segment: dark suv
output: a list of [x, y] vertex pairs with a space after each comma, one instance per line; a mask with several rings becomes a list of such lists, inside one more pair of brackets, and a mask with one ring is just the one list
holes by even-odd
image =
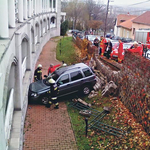
[[[80, 63], [73, 65], [59, 68], [54, 72], [51, 74], [51, 76], [56, 82], [59, 88], [59, 90], [58, 97], [59, 97], [71, 94], [76, 92], [80, 92], [85, 95], [88, 95], [92, 89], [96, 82], [95, 74], [93, 73], [92, 69], [83, 63]], [[33, 101], [38, 100], [44, 104], [46, 104], [48, 101], [47, 93], [50, 89], [49, 81], [48, 83], [49, 78], [46, 79], [40, 80], [36, 82], [31, 83], [29, 87], [28, 98], [29, 98], [29, 102], [35, 100]]]

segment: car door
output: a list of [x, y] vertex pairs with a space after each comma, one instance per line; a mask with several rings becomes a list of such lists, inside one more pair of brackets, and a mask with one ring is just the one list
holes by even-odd
[[75, 92], [79, 91], [81, 88], [83, 81], [83, 76], [80, 70], [79, 71], [75, 71], [71, 73], [70, 74], [71, 84], [70, 85], [70, 89], [72, 93]]
[[58, 96], [68, 95], [70, 92], [70, 88], [69, 84], [70, 86], [69, 74], [65, 74], [65, 75], [60, 76], [60, 78], [58, 78], [57, 83], [59, 89], [59, 93]]

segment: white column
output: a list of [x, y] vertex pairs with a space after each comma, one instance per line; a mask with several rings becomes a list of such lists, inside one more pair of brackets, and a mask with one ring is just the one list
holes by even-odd
[[45, 5], [45, 0], [43, 0], [42, 3], [42, 12], [46, 11], [44, 10], [45, 8], [44, 9]]
[[28, 11], [28, 17], [31, 17], [31, 0], [29, 0]]
[[8, 26], [8, 1], [6, 0], [1, 0], [0, 4], [1, 2], [0, 7], [0, 37], [3, 38], [8, 38], [9, 37]]
[[37, 1], [35, 0], [33, 0], [33, 4], [34, 14], [36, 14], [36, 10], [37, 6], [35, 5], [37, 5]]
[[46, 12], [46, 0], [44, 0], [44, 12]]
[[47, 7], [48, 11], [47, 9], [48, 13], [50, 10], [50, 0], [47, 0]]
[[10, 27], [14, 28], [15, 26], [15, 5], [14, 0], [8, 0], [8, 17], [9, 27]]
[[53, 8], [53, 4], [54, 6], [53, 1], [53, 0], [52, 1], [52, 13], [54, 9]]
[[26, 21], [27, 17], [27, 0], [23, 0], [24, 11], [23, 14], [24, 12], [24, 17], [23, 17]]
[[27, 65], [27, 69], [30, 70], [32, 69], [32, 65], [31, 60], [32, 62], [32, 56], [31, 58], [32, 53], [31, 46], [32, 46], [31, 37], [31, 23], [29, 22], [27, 22], [28, 30], [29, 39], [28, 43], [28, 47], [27, 58], [27, 63], [28, 61]]
[[18, 14], [19, 22], [23, 22], [23, 7], [24, 9], [23, 4], [23, 0], [18, 0]]
[[43, 0], [40, 0], [40, 13], [44, 12], [41, 10], [43, 10], [42, 1]]
[[33, 16], [33, 0], [31, 0], [31, 16]]
[[36, 4], [35, 2], [36, 10], [36, 14], [40, 13], [39, 12], [39, 0], [35, 0]]
[[46, 3], [46, 10], [48, 13], [49, 9], [49, 0], [47, 0]]
[[17, 93], [15, 95], [15, 101], [14, 105], [15, 109], [21, 110], [23, 106], [23, 93], [22, 78], [22, 53], [21, 42], [22, 44], [21, 37], [21, 33], [15, 33], [15, 41], [16, 39], [15, 44], [16, 52], [16, 56], [18, 59], [18, 63], [16, 67], [16, 79], [17, 79], [15, 91], [13, 92]]

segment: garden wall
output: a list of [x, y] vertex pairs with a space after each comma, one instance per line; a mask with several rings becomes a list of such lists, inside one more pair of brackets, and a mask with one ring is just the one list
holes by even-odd
[[144, 58], [129, 52], [126, 52], [125, 54], [125, 58], [123, 64], [123, 66], [121, 72], [121, 76], [122, 78], [120, 84], [121, 89], [120, 90], [120, 95], [121, 99], [124, 104], [133, 114], [138, 121], [140, 123], [141, 123], [147, 133], [150, 134], [150, 61]]

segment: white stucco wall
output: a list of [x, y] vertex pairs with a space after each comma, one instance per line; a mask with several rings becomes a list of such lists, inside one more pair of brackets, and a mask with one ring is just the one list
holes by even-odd
[[[37, 13], [41, 13], [39, 14], [31, 17], [21, 23], [16, 23], [16, 28], [9, 29], [9, 38], [4, 39], [0, 41], [0, 84], [1, 82], [0, 89], [0, 150], [6, 150], [10, 146], [10, 150], [11, 149], [15, 150], [19, 149], [22, 145], [22, 131], [23, 133], [22, 127], [17, 128], [17, 131], [19, 131], [18, 137], [14, 139], [13, 135], [16, 135], [13, 124], [17, 118], [18, 122], [20, 119], [20, 126], [23, 126], [27, 105], [28, 86], [33, 80], [33, 76], [36, 62], [40, 54], [43, 47], [48, 41], [51, 37], [60, 36], [61, 2], [62, 1], [58, 0], [57, 3], [57, 12], [53, 11], [54, 12], [48, 12], [45, 10], [41, 12], [37, 9]], [[8, 110], [6, 108], [8, 104], [8, 96], [9, 98], [8, 89], [10, 89], [7, 85], [11, 85], [14, 89], [14, 112], [14, 116], [12, 123], [13, 128], [11, 133], [11, 137], [9, 141], [10, 145], [7, 144], [9, 143], [5, 138], [5, 115]], [[26, 38], [27, 44], [26, 52], [24, 54], [27, 58], [28, 63], [26, 65], [26, 71], [23, 79], [22, 66], [22, 42], [24, 38]], [[53, 15], [55, 18], [55, 27], [50, 28], [50, 22]], [[18, 61], [14, 65], [14, 57]], [[35, 41], [37, 35], [39, 35], [37, 40], [36, 44]], [[39, 28], [36, 28], [36, 24], [38, 24]], [[11, 71], [13, 71], [13, 75], [11, 77]], [[14, 144], [15, 139], [17, 141], [15, 145]], [[15, 115], [15, 114], [19, 113], [19, 115]], [[49, 11], [52, 9], [48, 9]], [[12, 70], [12, 66], [14, 67]]]

